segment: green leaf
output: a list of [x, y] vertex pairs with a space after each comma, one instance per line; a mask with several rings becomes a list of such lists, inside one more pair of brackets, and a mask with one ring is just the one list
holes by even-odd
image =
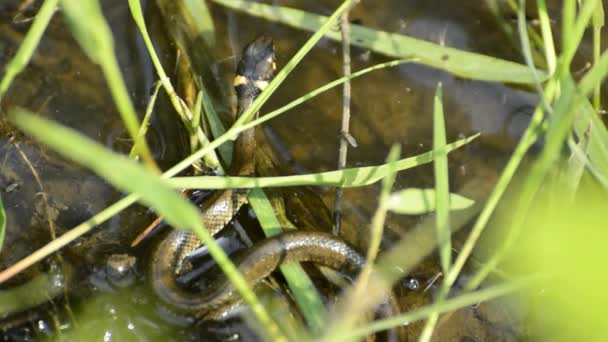
[[446, 143], [446, 138], [445, 123], [442, 100], [442, 86], [439, 82], [434, 98], [433, 131], [433, 150], [436, 154], [434, 162], [434, 170], [436, 198], [436, 205], [437, 217], [436, 226], [441, 264], [444, 273], [448, 273], [451, 263], [451, 234], [449, 218], [449, 205], [450, 201], [449, 194], [449, 181], [447, 152], [445, 151]]
[[[209, 96], [208, 92], [204, 91], [203, 94], [202, 102], [205, 114], [208, 121], [212, 136], [215, 138], [220, 136], [224, 134], [226, 130], [220, 118], [218, 113], [213, 105], [212, 99]], [[220, 155], [223, 160], [225, 165], [229, 165], [232, 161], [233, 149], [233, 145], [230, 143], [226, 143], [218, 146], [218, 151]]]
[[[533, 73], [524, 65], [492, 57], [451, 48], [406, 36], [368, 28], [360, 25], [350, 24], [352, 44], [388, 56], [400, 58], [418, 57], [420, 63], [445, 70], [460, 77], [480, 80], [527, 84], [536, 83]], [[282, 23], [286, 25], [313, 32], [317, 30], [320, 25], [326, 21], [327, 17], [287, 7], [257, 3], [240, 0], [213, 0], [223, 6], [245, 12], [251, 15]], [[339, 30], [332, 30], [327, 32], [325, 36], [336, 41], [341, 41], [341, 35]], [[547, 77], [546, 73], [540, 73], [540, 77], [543, 81]]]
[[[387, 204], [389, 209], [395, 213], [409, 215], [417, 215], [424, 214], [435, 211], [436, 194], [434, 189], [409, 188], [392, 194]], [[460, 210], [465, 209], [473, 205], [474, 201], [463, 196], [451, 193], [449, 197], [449, 210]]]

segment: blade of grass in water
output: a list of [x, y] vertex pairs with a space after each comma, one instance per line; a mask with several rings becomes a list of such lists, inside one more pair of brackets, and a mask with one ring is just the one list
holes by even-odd
[[387, 158], [387, 175], [382, 179], [380, 192], [378, 200], [379, 204], [372, 218], [370, 226], [370, 240], [366, 257], [366, 262], [357, 282], [354, 286], [362, 291], [368, 286], [368, 280], [373, 268], [376, 259], [380, 249], [381, 240], [382, 236], [388, 208], [387, 204], [389, 200], [391, 191], [393, 187], [397, 173], [397, 162], [401, 152], [401, 146], [396, 144], [392, 146]]
[[543, 46], [545, 53], [545, 57], [548, 68], [548, 74], [552, 76], [555, 71], [556, 65], [556, 54], [550, 20], [547, 10], [545, 0], [537, 0], [538, 13], [541, 31], [543, 39]]
[[[61, 0], [61, 6], [70, 26], [72, 34], [83, 50], [93, 62], [99, 64], [106, 79], [112, 96], [127, 130], [132, 140], [136, 141], [139, 128], [139, 122], [121, 73], [114, 51], [113, 40], [111, 31], [101, 12], [100, 6], [97, 0]], [[148, 146], [143, 140], [138, 151], [147, 167], [153, 170], [157, 169]]]
[[[359, 25], [351, 24], [352, 44], [389, 56], [398, 58], [415, 57], [419, 59], [420, 63], [445, 70], [461, 77], [480, 80], [515, 83], [534, 84], [534, 76], [526, 66], [508, 61], [447, 47], [402, 35], [367, 28]], [[266, 5], [261, 3], [254, 3], [241, 0], [213, 0], [223, 6], [248, 13], [252, 15], [283, 23], [290, 26], [315, 32], [326, 17], [286, 7]], [[328, 31], [326, 37], [334, 40], [341, 41], [340, 31]], [[546, 74], [541, 72], [540, 78], [545, 80]]]
[[597, 11], [598, 5], [601, 1], [599, 0], [585, 0], [577, 13], [575, 24], [572, 31], [571, 46], [574, 50], [562, 51], [562, 57], [567, 61], [568, 65], [576, 53], [581, 43], [581, 41], [586, 30], [589, 26], [592, 18]]
[[[409, 188], [391, 194], [387, 204], [388, 209], [394, 213], [408, 215], [420, 215], [429, 213], [436, 210], [436, 189], [425, 189]], [[474, 201], [463, 196], [456, 194], [450, 193], [448, 198], [449, 204], [449, 210], [461, 210], [466, 209], [476, 203]]]
[[2, 251], [3, 246], [5, 237], [6, 227], [6, 223], [7, 219], [5, 210], [3, 205], [1, 195], [0, 198], [0, 251]]
[[147, 171], [137, 163], [121, 155], [111, 152], [100, 145], [72, 130], [36, 116], [23, 110], [15, 109], [10, 114], [12, 121], [21, 129], [45, 143], [61, 154], [66, 156], [93, 170], [107, 181], [121, 190], [140, 195], [141, 202], [157, 210], [172, 226], [194, 231], [197, 235], [206, 245], [210, 253], [229, 279], [235, 286], [244, 299], [251, 307], [254, 314], [273, 338], [280, 338], [279, 330], [235, 266], [204, 227], [198, 209], [175, 191], [163, 184], [157, 176]]
[[[602, 50], [601, 43], [601, 32], [603, 27], [605, 23], [605, 14], [602, 2], [600, 1], [592, 19], [593, 33], [593, 55], [594, 65], [598, 62]], [[593, 104], [596, 111], [599, 111], [601, 107], [601, 84], [598, 84], [595, 90], [593, 97]]]
[[[213, 105], [212, 101], [207, 92], [203, 92], [203, 101], [202, 101], [205, 114], [209, 124], [211, 132], [214, 137], [218, 137], [224, 134], [226, 130], [220, 119], [219, 115], [215, 109]], [[218, 150], [219, 154], [224, 161], [226, 165], [230, 165], [232, 160], [233, 150], [233, 146], [230, 144], [224, 144], [220, 146], [219, 145]]]
[[197, 33], [203, 38], [210, 47], [215, 47], [215, 28], [213, 18], [205, 1], [195, 0], [183, 0], [183, 3], [187, 11], [181, 12], [194, 15], [197, 17], [188, 17], [183, 19], [189, 20], [191, 22], [190, 26], [197, 29]]
[[[381, 291], [383, 297], [387, 298], [387, 293], [392, 290], [387, 284], [378, 282], [375, 263], [379, 250], [384, 226], [387, 213], [387, 205], [397, 172], [397, 158], [399, 158], [401, 150], [400, 146], [395, 144], [391, 148], [387, 157], [387, 176], [382, 181], [380, 193], [378, 201], [378, 206], [372, 218], [370, 226], [370, 241], [366, 256], [366, 262], [356, 282], [341, 296], [343, 303], [360, 302], [364, 302], [367, 295], [370, 290]], [[354, 310], [350, 310], [339, 316], [341, 320], [337, 323], [326, 325], [324, 335], [319, 341], [334, 341], [338, 340], [343, 336], [345, 331], [350, 331], [358, 320], [360, 320], [367, 310], [360, 310], [353, 306]], [[333, 312], [335, 317], [340, 312]]]
[[[449, 217], [449, 182], [447, 154], [445, 151], [446, 141], [445, 124], [442, 101], [442, 86], [440, 82], [437, 86], [434, 98], [433, 127], [433, 150], [436, 154], [434, 162], [434, 173], [436, 198], [436, 230], [440, 263], [444, 274], [448, 273], [451, 267], [451, 233]], [[430, 315], [420, 335], [419, 341], [424, 342], [430, 341], [438, 319], [438, 313]], [[442, 304], [442, 300], [440, 297], [436, 304]]]
[[[314, 285], [302, 267], [297, 263], [291, 263], [280, 266], [281, 271], [285, 277], [289, 286], [292, 291], [300, 309], [312, 331], [319, 331], [324, 324], [325, 310], [324, 306], [318, 294]], [[248, 196], [249, 203], [253, 208], [265, 234], [268, 237], [278, 234], [282, 231], [281, 226], [267, 197], [262, 189], [253, 189]]]
[[[283, 187], [301, 185], [319, 185], [328, 186], [351, 187], [369, 185], [381, 180], [389, 174], [389, 164], [382, 165], [354, 168], [311, 174], [276, 177], [222, 177], [208, 176], [186, 177], [175, 177], [166, 182], [177, 188], [204, 188], [208, 189], [243, 188]], [[433, 150], [416, 156], [402, 159], [395, 162], [396, 171], [400, 171], [418, 166], [433, 161], [434, 157]], [[446, 145], [446, 153], [465, 145], [479, 136], [479, 133], [470, 137], [456, 141], [456, 142]]]
[[442, 87], [440, 82], [437, 87], [434, 99], [433, 134], [434, 170], [437, 219], [437, 230], [439, 246], [439, 253], [441, 261], [441, 265], [444, 272], [448, 273], [451, 263], [451, 235], [449, 218], [450, 202], [448, 164], [447, 157], [445, 123], [442, 101]]
[[70, 129], [17, 108], [12, 110], [9, 115], [12, 121], [22, 130], [46, 144], [63, 155], [91, 169], [101, 176], [110, 183], [120, 189], [132, 193], [137, 193], [141, 195], [143, 203], [158, 210], [162, 209], [167, 212], [165, 218], [170, 224], [176, 227], [191, 227], [193, 223], [200, 220], [198, 211], [181, 196], [174, 190], [165, 185], [157, 186], [161, 182], [153, 173], [143, 172], [140, 165], [124, 156], [111, 152], [99, 144]]
[[136, 155], [137, 145], [143, 143], [140, 141], [144, 140], [148, 130], [151, 117], [156, 102], [157, 96], [161, 86], [161, 82], [157, 82], [154, 88], [147, 107], [145, 114], [138, 132], [137, 138], [134, 143], [129, 154], [129, 158], [133, 159]]
[[390, 318], [373, 322], [361, 327], [359, 327], [347, 332], [346, 336], [342, 336], [342, 340], [347, 341], [365, 337], [381, 331], [402, 325], [407, 325], [414, 322], [428, 317], [434, 314], [444, 313], [453, 311], [495, 299], [524, 289], [534, 284], [538, 280], [535, 278], [527, 278], [495, 286], [489, 288], [458, 296], [445, 301], [442, 303], [436, 303]]
[[517, 11], [517, 23], [521, 46], [521, 51], [527, 66], [532, 73], [535, 80], [534, 85], [537, 91], [537, 94], [541, 97], [541, 101], [548, 113], [551, 113], [552, 109], [542, 90], [542, 84], [535, 64], [533, 58], [533, 53], [528, 34], [528, 27], [525, 9], [526, 9], [525, 0], [519, 0], [519, 7]]
[[54, 13], [58, 3], [58, 0], [45, 0], [38, 12], [29, 30], [15, 55], [7, 65], [5, 66], [4, 75], [0, 83], [0, 102], [13, 80], [28, 64], [38, 44]]
[[[574, 129], [578, 137], [582, 139], [585, 135], [589, 136], [589, 143], [587, 151], [590, 169], [598, 177], [608, 178], [608, 131], [601, 119], [597, 114], [592, 106], [588, 101], [585, 101], [580, 108], [580, 114], [574, 122]], [[602, 181], [606, 188], [607, 182]]]

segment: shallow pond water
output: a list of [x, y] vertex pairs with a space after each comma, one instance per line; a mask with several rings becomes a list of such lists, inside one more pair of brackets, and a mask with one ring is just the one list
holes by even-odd
[[[15, 131], [4, 119], [4, 113], [14, 106], [21, 106], [73, 128], [115, 150], [125, 152], [131, 147], [100, 70], [81, 53], [58, 12], [27, 69], [17, 78], [0, 106], [0, 189], [8, 217], [7, 240], [0, 256], [2, 270], [119, 199], [123, 195], [92, 174]], [[352, 82], [351, 131], [359, 146], [349, 149], [348, 166], [377, 165], [384, 161], [391, 144], [400, 144], [405, 157], [431, 150], [433, 96], [437, 82], [442, 82], [448, 142], [480, 132], [481, 138], [449, 155], [451, 190], [481, 200], [489, 192], [526, 125], [538, 98], [530, 92], [496, 83], [473, 81], [459, 78], [439, 70], [412, 63], [374, 72]], [[42, 308], [7, 320], [2, 327], [5, 340], [41, 338], [56, 331], [75, 338], [86, 336], [110, 340], [171, 338], [175, 340], [230, 339], [232, 322], [186, 330], [160, 312], [145, 280], [146, 249], [151, 245], [149, 241], [135, 249], [128, 247], [133, 237], [156, 216], [144, 208], [135, 205], [63, 250], [60, 257], [47, 260], [13, 280], [6, 288], [47, 270], [59, 262], [71, 265], [68, 296]], [[499, 29], [483, 1], [459, 2], [446, 0], [361, 2], [349, 17], [369, 27], [416, 37], [457, 48], [520, 62], [520, 56]], [[316, 172], [336, 169], [342, 101], [341, 89], [334, 89], [271, 121], [262, 128], [290, 173]], [[216, 30], [216, 65], [221, 89], [231, 95], [230, 82], [242, 46], [264, 32], [275, 39], [279, 69], [298, 50], [310, 34], [210, 4]], [[156, 76], [125, 1], [107, 0], [101, 2], [115, 37], [116, 52], [133, 101], [139, 113], [143, 113]], [[435, 339], [450, 341], [518, 340], [521, 336], [520, 319], [504, 302], [459, 311], [438, 329]], [[266, 104], [263, 113], [342, 76], [341, 45], [323, 38]], [[180, 126], [168, 107], [164, 98], [155, 113], [148, 139], [155, 158], [165, 170], [186, 154]], [[345, 191], [344, 215], [358, 228], [344, 232], [346, 239], [363, 251], [368, 241], [367, 225], [377, 205], [378, 185]], [[437, 284], [432, 281], [440, 271], [434, 256], [422, 264], [396, 290], [403, 308], [431, 303]], [[30, 24], [13, 20], [18, 0], [0, 4], [0, 65], [4, 65], [14, 53]], [[434, 186], [431, 164], [398, 174], [395, 189]], [[389, 215], [383, 245], [386, 249], [423, 218]], [[272, 2], [326, 15], [334, 11], [335, 1], [293, 1]], [[388, 59], [360, 48], [352, 48], [352, 69], [358, 70]], [[227, 250], [239, 249], [243, 244], [233, 230], [223, 235]], [[174, 50], [158, 38], [163, 60], [172, 68]], [[148, 25], [163, 25], [153, 4], [147, 3]], [[333, 205], [334, 189], [314, 189], [330, 209]], [[116, 258], [130, 267], [126, 275], [114, 267]], [[255, 334], [237, 325], [243, 341]], [[408, 335], [416, 336], [421, 324], [408, 326]], [[242, 226], [255, 225], [245, 212], [241, 218]], [[223, 103], [226, 112], [234, 103]]]

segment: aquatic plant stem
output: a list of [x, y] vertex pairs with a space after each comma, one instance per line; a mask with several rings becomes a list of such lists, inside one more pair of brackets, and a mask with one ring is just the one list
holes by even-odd
[[[339, 152], [337, 169], [340, 170], [346, 166], [349, 139], [350, 135], [349, 131], [350, 119], [351, 87], [348, 77], [351, 73], [350, 48], [350, 35], [348, 11], [340, 19], [340, 23], [342, 39], [343, 75], [347, 78], [343, 85], [343, 106], [341, 126], [341, 130], [339, 136]], [[341, 229], [341, 214], [343, 198], [343, 189], [337, 188], [335, 193], [334, 210], [334, 221], [333, 234], [339, 236]]]
[[[593, 31], [593, 56], [594, 64], [598, 63], [602, 49], [601, 46], [601, 32], [605, 22], [605, 14], [602, 2], [598, 2], [597, 9], [592, 19]], [[599, 112], [601, 109], [601, 83], [598, 83], [594, 91], [593, 98], [593, 104], [596, 111]]]
[[[442, 84], [438, 83], [434, 97], [433, 116], [433, 150], [437, 155], [434, 160], [434, 171], [436, 199], [436, 229], [440, 262], [443, 274], [447, 274], [450, 270], [452, 258], [452, 251], [451, 234], [449, 212], [450, 203], [449, 196], [449, 177], [446, 144], [445, 118], [443, 109], [442, 96]], [[427, 342], [431, 340], [438, 318], [439, 314], [433, 314], [427, 320], [418, 341], [423, 342]], [[440, 305], [443, 301], [441, 299], [435, 302]]]
[[136, 158], [136, 153], [138, 149], [138, 145], [144, 140], [149, 127], [149, 123], [151, 118], [156, 101], [159, 90], [161, 86], [161, 82], [156, 82], [151, 96], [148, 103], [145, 114], [139, 129], [137, 137], [131, 149], [129, 154], [129, 158]]

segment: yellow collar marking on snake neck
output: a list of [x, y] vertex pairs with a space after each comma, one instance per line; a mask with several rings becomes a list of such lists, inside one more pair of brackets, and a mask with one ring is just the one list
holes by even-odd
[[249, 81], [247, 77], [241, 75], [237, 75], [234, 79], [233, 84], [234, 88], [235, 87], [243, 85], [246, 85]]

